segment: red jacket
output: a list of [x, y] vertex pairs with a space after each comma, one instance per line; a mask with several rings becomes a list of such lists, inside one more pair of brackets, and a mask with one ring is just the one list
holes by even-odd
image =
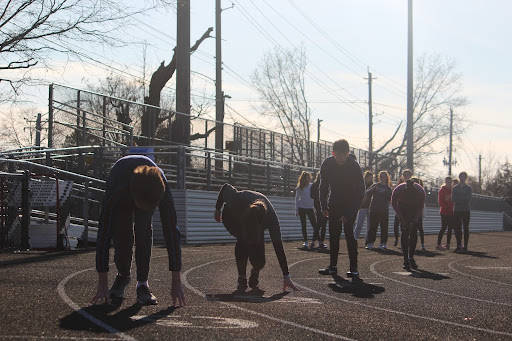
[[445, 185], [444, 184], [440, 190], [439, 189], [438, 196], [438, 200], [440, 207], [440, 214], [445, 215], [453, 215], [454, 204], [451, 200], [451, 196], [452, 188]]

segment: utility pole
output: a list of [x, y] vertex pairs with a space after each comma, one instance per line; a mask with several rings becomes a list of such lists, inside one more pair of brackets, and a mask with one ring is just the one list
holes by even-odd
[[369, 96], [368, 104], [369, 108], [369, 149], [368, 147], [369, 153], [369, 168], [373, 170], [373, 123], [372, 102], [372, 73], [370, 72], [368, 67], [368, 76]]
[[41, 123], [42, 116], [39, 112], [37, 115], [36, 121], [36, 125], [35, 130], [36, 128], [35, 141], [35, 145], [36, 147], [40, 147], [41, 138], [42, 122]]
[[[215, 32], [216, 44], [216, 83], [215, 81], [216, 89], [216, 117], [215, 140], [215, 148], [216, 152], [223, 152], [223, 135], [224, 105], [224, 101], [222, 87], [222, 62], [221, 39], [221, 0], [216, 0]], [[216, 166], [218, 166], [218, 162], [216, 162]], [[221, 162], [220, 167], [223, 167]]]
[[453, 111], [451, 107], [450, 110], [450, 120], [449, 139], [449, 158], [448, 162], [449, 170], [448, 175], [451, 176], [452, 174], [452, 162], [453, 142]]
[[482, 164], [482, 157], [480, 153], [479, 156], [479, 182], [480, 192], [482, 189], [482, 167], [481, 162]]
[[321, 157], [320, 152], [321, 151], [320, 144], [320, 125], [323, 120], [319, 119], [317, 121], [317, 166], [320, 166]]
[[190, 0], [178, 0], [177, 5], [177, 23], [176, 72], [177, 76], [176, 85], [176, 109], [179, 114], [176, 115], [175, 123], [178, 127], [176, 141], [185, 145], [190, 145]]
[[407, 168], [413, 170], [414, 162], [413, 156], [414, 151], [413, 140], [413, 21], [412, 0], [408, 0], [408, 52], [407, 75], [407, 134]]

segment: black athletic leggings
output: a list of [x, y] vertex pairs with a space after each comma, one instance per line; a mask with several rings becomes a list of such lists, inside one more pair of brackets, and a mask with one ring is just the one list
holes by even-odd
[[368, 244], [373, 244], [376, 239], [377, 231], [379, 224], [381, 227], [381, 244], [387, 244], [388, 234], [389, 216], [388, 212], [376, 212], [370, 211], [370, 229], [368, 235]]
[[[470, 211], [454, 211], [455, 229], [455, 234], [458, 248], [463, 246], [466, 250], [468, 245], [469, 237], [469, 229], [470, 215]], [[462, 228], [464, 228], [464, 245], [462, 245]]]
[[300, 208], [299, 206], [298, 211], [302, 228], [303, 240], [306, 241], [308, 240], [307, 236], [306, 221], [306, 214], [313, 228], [313, 236], [312, 241], [319, 240], [319, 237], [318, 228], [317, 224], [314, 211], [313, 208], [309, 209], [305, 208]]
[[353, 229], [357, 214], [346, 222], [348, 223], [343, 223], [339, 220], [341, 216], [339, 213], [329, 210], [329, 226], [330, 258], [330, 266], [337, 266], [339, 249], [340, 238], [342, 229], [343, 228], [347, 245], [348, 255], [349, 255], [350, 269], [355, 271], [357, 268], [357, 257], [358, 253], [357, 248], [357, 241], [354, 236]]
[[447, 229], [447, 244], [450, 244], [454, 220], [454, 216], [452, 215], [441, 214], [441, 228], [438, 235], [438, 240], [437, 244], [441, 246], [442, 238], [443, 236], [446, 229]]
[[395, 240], [398, 240], [399, 236], [399, 230], [400, 222], [398, 217], [395, 213], [394, 224], [394, 234]]
[[404, 218], [404, 222], [401, 226], [401, 246], [404, 258], [404, 262], [410, 259], [414, 258], [414, 255], [417, 244], [417, 239], [419, 224], [420, 226], [421, 216], [418, 222], [412, 223], [413, 218], [414, 214], [414, 210], [408, 209], [403, 209]]
[[319, 231], [320, 237], [319, 241], [322, 243], [324, 242], [326, 233], [327, 220], [328, 220], [324, 215], [321, 209], [320, 204], [316, 199], [314, 204], [316, 215], [316, 220], [318, 229], [317, 230]]
[[418, 223], [418, 229], [420, 237], [421, 244], [424, 245], [424, 236], [423, 223], [423, 219], [424, 218], [420, 217]]
[[264, 243], [252, 244], [239, 240], [238, 239], [235, 248], [235, 255], [238, 273], [238, 277], [246, 277], [246, 271], [248, 260], [249, 260], [254, 270], [258, 271], [262, 269], [266, 263], [265, 256], [265, 247]]

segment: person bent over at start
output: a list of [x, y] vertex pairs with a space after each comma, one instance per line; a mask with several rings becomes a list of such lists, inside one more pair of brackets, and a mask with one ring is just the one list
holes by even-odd
[[[238, 290], [246, 290], [248, 285], [253, 289], [258, 289], [260, 271], [265, 265], [264, 229], [268, 229], [283, 275], [283, 292], [288, 287], [294, 290], [298, 290], [290, 279], [286, 257], [282, 243], [279, 220], [273, 207], [267, 197], [258, 192], [246, 190], [239, 191], [226, 182], [221, 189], [219, 193], [213, 218], [218, 222], [222, 221], [228, 232], [236, 238], [235, 255], [238, 274]], [[246, 269], [248, 261], [252, 264], [251, 274], [247, 283]]]
[[[186, 304], [181, 281], [181, 251], [179, 230], [176, 224], [177, 218], [172, 195], [166, 179], [163, 173], [152, 160], [144, 156], [136, 155], [131, 155], [119, 159], [114, 165], [106, 182], [106, 191], [99, 221], [96, 249], [96, 268], [98, 272], [98, 284], [96, 296], [92, 299], [92, 303], [110, 303], [111, 299], [123, 299], [125, 290], [130, 281], [131, 268], [134, 240], [135, 242], [135, 258], [137, 270], [137, 303], [144, 305], [152, 305], [157, 304], [156, 298], [149, 289], [148, 278], [150, 263], [152, 243], [152, 217], [157, 205], [159, 209], [163, 233], [169, 257], [169, 270], [172, 271], [171, 294], [174, 306], [177, 301], [182, 306]], [[112, 287], [108, 291], [109, 251], [111, 240], [115, 249], [114, 260], [118, 273]]]

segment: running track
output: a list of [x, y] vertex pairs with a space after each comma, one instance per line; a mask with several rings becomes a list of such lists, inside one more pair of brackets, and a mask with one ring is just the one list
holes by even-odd
[[401, 269], [402, 258], [398, 247], [391, 247], [385, 252], [365, 250], [361, 245], [359, 251], [360, 270], [363, 283], [350, 283], [344, 275], [348, 262], [345, 241], [341, 240], [340, 277], [320, 276], [316, 270], [327, 265], [328, 254], [297, 249], [301, 242], [284, 243], [292, 278], [301, 292], [283, 293], [279, 266], [271, 245], [266, 245], [267, 264], [261, 275], [260, 286], [265, 292], [236, 293], [236, 271], [233, 256], [234, 244], [189, 246], [183, 248], [183, 280], [188, 306], [174, 309], [172, 305], [165, 249], [154, 248], [149, 285], [160, 301], [158, 306], [142, 307], [135, 305], [135, 290], [131, 287], [121, 305], [89, 306], [95, 290], [94, 252], [0, 254], [0, 280], [2, 292], [0, 299], [0, 340], [172, 340], [230, 339], [259, 340], [333, 339], [352, 340], [410, 339], [425, 340], [512, 340], [512, 232], [493, 233], [472, 234], [470, 240], [470, 254], [458, 254], [448, 251], [434, 251], [435, 236], [426, 236], [428, 252], [418, 252], [416, 259], [420, 269], [410, 274]]

